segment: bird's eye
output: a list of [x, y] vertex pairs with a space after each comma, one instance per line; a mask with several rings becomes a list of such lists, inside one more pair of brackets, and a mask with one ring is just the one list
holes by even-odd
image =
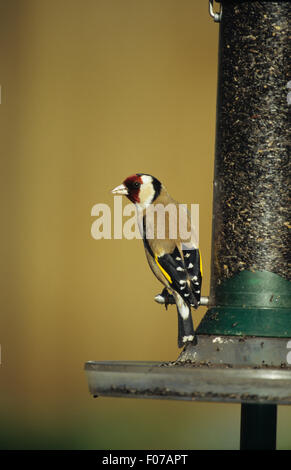
[[139, 188], [140, 187], [140, 183], [138, 182], [134, 182], [133, 186], [135, 187], [133, 188]]

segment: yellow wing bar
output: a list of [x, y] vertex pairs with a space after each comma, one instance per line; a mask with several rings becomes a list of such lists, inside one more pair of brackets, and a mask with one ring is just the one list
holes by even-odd
[[155, 255], [155, 259], [156, 263], [163, 274], [167, 280], [171, 283], [172, 283], [172, 280], [170, 276], [169, 275], [160, 264], [158, 261], [158, 259], [157, 255]]
[[200, 265], [201, 278], [202, 276], [203, 278], [202, 263], [202, 259], [200, 249], [199, 251]]

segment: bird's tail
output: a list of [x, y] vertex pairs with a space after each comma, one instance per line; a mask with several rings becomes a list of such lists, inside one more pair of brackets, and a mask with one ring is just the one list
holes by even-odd
[[177, 309], [178, 317], [178, 347], [180, 348], [184, 346], [188, 342], [192, 342], [195, 337], [195, 333], [193, 325], [191, 310], [190, 306], [188, 306], [180, 296], [176, 300]]

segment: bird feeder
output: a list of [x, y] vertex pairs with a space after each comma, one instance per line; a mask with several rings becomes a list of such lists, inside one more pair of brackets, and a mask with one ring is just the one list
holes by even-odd
[[216, 143], [214, 170], [211, 281], [208, 310], [197, 330], [198, 343], [187, 345], [176, 361], [167, 363], [127, 362], [87, 362], [85, 366], [90, 392], [95, 396], [135, 397], [241, 403], [241, 449], [274, 449], [276, 445], [276, 413], [278, 404], [291, 404], [291, 355], [288, 350], [291, 346], [291, 302], [289, 241], [290, 215], [288, 198], [290, 125], [288, 120], [287, 85], [290, 68], [289, 31], [290, 5], [288, 1], [275, 2], [243, 0], [222, 0], [216, 8], [221, 10], [215, 14], [212, 1], [209, 2], [211, 17], [220, 24]]

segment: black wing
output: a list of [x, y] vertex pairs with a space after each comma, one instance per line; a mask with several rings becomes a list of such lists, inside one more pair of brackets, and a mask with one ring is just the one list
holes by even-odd
[[191, 285], [191, 289], [195, 297], [198, 304], [200, 303], [201, 292], [202, 280], [202, 264], [200, 250], [198, 249], [183, 249], [184, 261], [188, 275], [190, 279]]
[[200, 254], [198, 249], [191, 250], [187, 249], [183, 250], [184, 261], [177, 247], [172, 253], [164, 255], [160, 257], [155, 256], [155, 259], [162, 272], [174, 290], [179, 293], [187, 304], [197, 308], [200, 301], [200, 296], [202, 276], [200, 266]]

